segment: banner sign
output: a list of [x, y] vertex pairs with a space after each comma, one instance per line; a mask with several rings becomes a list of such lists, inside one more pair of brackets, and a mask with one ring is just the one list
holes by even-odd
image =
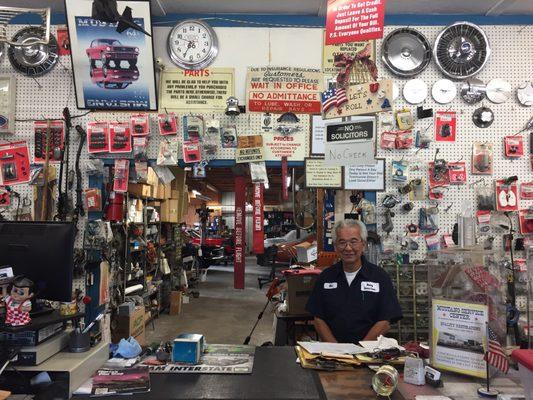
[[327, 165], [350, 165], [373, 164], [375, 163], [374, 155], [375, 117], [360, 117], [351, 121], [338, 123], [327, 124], [326, 128], [325, 161]]
[[343, 189], [343, 181], [342, 166], [326, 166], [323, 158], [305, 158], [305, 188], [320, 188]]
[[259, 162], [264, 161], [263, 143], [263, 139], [261, 135], [248, 135], [246, 136], [239, 136], [237, 148], [235, 154], [235, 162], [240, 163]]
[[258, 68], [248, 68], [246, 82], [247, 110], [251, 112], [260, 112], [283, 113], [288, 112], [310, 114], [319, 114], [321, 109], [320, 93], [323, 89], [323, 77], [321, 71], [314, 69], [309, 69], [290, 67], [262, 67]]
[[235, 176], [235, 209], [234, 224], [235, 234], [234, 273], [234, 289], [244, 289], [245, 283], [245, 222], [246, 180], [244, 176]]
[[347, 87], [345, 96], [347, 100], [337, 107], [331, 107], [323, 114], [323, 118], [327, 119], [368, 114], [391, 110], [392, 92], [392, 80], [380, 80], [380, 81], [361, 84], [351, 84]]
[[385, 0], [328, 0], [327, 6], [326, 27], [326, 44], [337, 44], [351, 42], [359, 42], [374, 39], [379, 39], [383, 37], [383, 32], [385, 8]]
[[180, 111], [188, 113], [196, 111], [225, 112], [228, 97], [234, 96], [234, 68], [208, 68], [210, 69], [198, 70], [165, 69], [161, 72], [160, 83], [160, 108], [175, 111]]
[[[324, 40], [322, 54], [322, 72], [326, 75], [336, 76], [339, 72], [340, 69], [334, 65], [334, 59], [336, 55], [343, 54], [353, 57], [357, 54], [365, 49], [368, 44], [371, 48], [371, 54], [369, 59], [375, 62], [376, 60], [376, 50], [375, 41], [373, 40], [357, 42], [350, 42], [346, 43], [329, 45], [325, 43], [325, 32], [324, 35]], [[352, 74], [360, 72], [362, 73], [366, 72], [359, 63], [355, 63], [352, 68]]]
[[431, 353], [431, 365], [437, 369], [446, 370], [486, 379], [486, 365], [484, 359], [485, 346], [487, 342], [486, 331], [486, 324], [488, 320], [488, 306], [483, 304], [476, 304], [445, 300], [433, 299], [432, 306]]
[[352, 165], [344, 167], [344, 190], [350, 190], [377, 191], [385, 191], [385, 159], [376, 159], [376, 163], [367, 165]]
[[256, 254], [264, 254], [264, 237], [263, 210], [264, 206], [263, 193], [263, 183], [254, 183], [253, 210], [253, 252]]

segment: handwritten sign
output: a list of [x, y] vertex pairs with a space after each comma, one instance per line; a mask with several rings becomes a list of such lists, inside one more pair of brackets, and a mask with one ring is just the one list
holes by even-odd
[[338, 123], [328, 124], [326, 126], [325, 160], [327, 165], [351, 165], [374, 164], [374, 148], [373, 143], [375, 136], [375, 117], [360, 117], [351, 121]]
[[305, 158], [305, 186], [308, 188], [321, 188], [342, 189], [343, 185], [342, 167], [338, 166], [326, 166], [323, 158]]
[[391, 110], [392, 94], [392, 80], [381, 80], [381, 81], [359, 84], [350, 84], [347, 89], [347, 94], [348, 101], [339, 107], [333, 107], [322, 117], [325, 119], [330, 119], [334, 118], [376, 113], [378, 112]]
[[383, 37], [383, 32], [385, 8], [385, 0], [328, 0], [327, 6], [326, 27], [326, 44], [334, 44], [363, 41], [373, 39], [378, 39]]
[[249, 135], [247, 136], [239, 136], [237, 148], [235, 154], [235, 163], [242, 163], [257, 162], [264, 161], [263, 140], [261, 135]]
[[249, 68], [246, 80], [247, 110], [253, 112], [263, 112], [280, 113], [289, 112], [309, 114], [320, 114], [321, 106], [320, 93], [323, 89], [323, 79], [321, 71], [314, 69], [309, 69], [290, 67], [262, 67], [260, 68]]
[[[324, 41], [322, 55], [322, 70], [325, 75], [337, 75], [339, 71], [339, 68], [334, 66], [334, 57], [339, 54], [345, 54], [353, 57], [362, 50], [369, 44], [371, 45], [371, 54], [370, 59], [374, 61], [376, 60], [375, 54], [376, 50], [375, 41], [373, 40], [358, 42], [350, 42], [346, 43], [329, 45], [325, 43], [325, 32], [324, 34]], [[351, 73], [359, 73], [358, 68], [361, 67], [359, 63], [355, 63], [353, 67], [355, 71]]]
[[212, 68], [196, 71], [175, 69], [165, 70], [161, 72], [160, 85], [160, 109], [183, 111], [188, 113], [192, 111], [201, 111], [224, 112], [226, 108], [226, 102], [227, 98], [234, 95], [234, 68]]
[[356, 190], [379, 191], [385, 190], [385, 161], [382, 159], [376, 159], [376, 163], [367, 165], [344, 166], [344, 190]]

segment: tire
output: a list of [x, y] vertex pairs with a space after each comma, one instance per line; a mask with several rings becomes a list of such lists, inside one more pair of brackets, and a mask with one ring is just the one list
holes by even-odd
[[137, 65], [137, 59], [133, 60], [129, 60], [129, 62], [128, 60], [129, 66], [130, 69], [134, 69]]

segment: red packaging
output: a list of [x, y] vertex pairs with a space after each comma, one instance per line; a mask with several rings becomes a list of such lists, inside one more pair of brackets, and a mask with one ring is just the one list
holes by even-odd
[[411, 130], [403, 130], [405, 131], [400, 131], [396, 132], [396, 136], [395, 145], [396, 149], [408, 149], [413, 147], [414, 145], [414, 140], [413, 135]]
[[62, 26], [57, 28], [56, 34], [58, 45], [58, 52], [59, 56], [61, 56], [70, 55], [71, 52], [70, 47], [70, 40], [67, 27], [66, 26]]
[[0, 187], [0, 207], [8, 207], [11, 203], [11, 199], [10, 192], [5, 188]]
[[29, 182], [30, 178], [30, 173], [29, 152], [27, 142], [23, 141], [15, 142], [0, 144], [0, 186], [20, 184]]
[[159, 114], [158, 119], [159, 133], [162, 135], [175, 135], [178, 133], [178, 129], [176, 115], [173, 113], [166, 114]]
[[511, 158], [518, 158], [523, 156], [524, 152], [523, 137], [519, 135], [514, 135], [512, 136], [508, 136], [504, 137], [504, 144], [505, 156]]
[[97, 188], [89, 188], [84, 191], [85, 202], [86, 208], [88, 212], [97, 212], [102, 210], [102, 203], [101, 190]]
[[[61, 161], [61, 155], [64, 149], [64, 126], [63, 121], [59, 120], [50, 121], [48, 154], [49, 154], [49, 163], [57, 163]], [[36, 121], [34, 124], [34, 163], [41, 164], [45, 163], [46, 154], [47, 136], [48, 131], [47, 122], [43, 121]]]
[[123, 159], [115, 159], [114, 177], [113, 186], [113, 191], [119, 193], [123, 193], [127, 192], [128, 188], [129, 172], [129, 160]]
[[89, 122], [87, 125], [87, 136], [88, 152], [93, 154], [98, 153], [102, 153], [109, 152], [109, 124], [106, 122]]
[[467, 175], [466, 164], [465, 162], [448, 162], [448, 168], [449, 180], [451, 184], [462, 184], [466, 183], [467, 179]]
[[521, 210], [519, 211], [519, 215], [520, 233], [525, 235], [526, 234], [533, 234], [533, 210], [525, 209], [527, 210]]
[[110, 153], [130, 153], [132, 150], [132, 143], [130, 131], [130, 126], [128, 123], [120, 122], [109, 122], [109, 135]]
[[454, 142], [456, 137], [456, 112], [447, 112], [437, 111], [435, 119], [435, 141]]
[[183, 158], [185, 163], [195, 163], [201, 161], [201, 154], [200, 143], [197, 141], [185, 141], [182, 146], [183, 152]]
[[521, 199], [532, 200], [533, 198], [533, 182], [530, 182], [526, 183], [521, 183], [520, 186], [520, 197]]
[[518, 196], [518, 186], [516, 182], [512, 182], [511, 184], [506, 184], [504, 180], [497, 180], [495, 183], [496, 207], [497, 211], [518, 211], [519, 207]]
[[138, 114], [136, 115], [132, 115], [130, 119], [131, 128], [131, 136], [148, 136], [150, 132], [149, 118], [148, 114]]
[[397, 136], [395, 132], [383, 132], [381, 136], [381, 138], [380, 145], [382, 149], [395, 149], [396, 147], [396, 138]]
[[450, 183], [450, 169], [448, 168], [445, 173], [443, 173], [439, 176], [435, 176], [434, 171], [434, 162], [429, 162], [428, 171], [429, 187], [432, 188], [439, 186], [448, 186]]

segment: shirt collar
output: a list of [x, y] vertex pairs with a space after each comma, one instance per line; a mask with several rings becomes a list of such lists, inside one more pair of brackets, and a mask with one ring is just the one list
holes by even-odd
[[[358, 272], [358, 276], [360, 276], [367, 279], [371, 279], [372, 273], [370, 264], [364, 256], [361, 256], [362, 265]], [[337, 262], [337, 272], [340, 276], [340, 274], [344, 274], [344, 270], [342, 265], [342, 261]]]

